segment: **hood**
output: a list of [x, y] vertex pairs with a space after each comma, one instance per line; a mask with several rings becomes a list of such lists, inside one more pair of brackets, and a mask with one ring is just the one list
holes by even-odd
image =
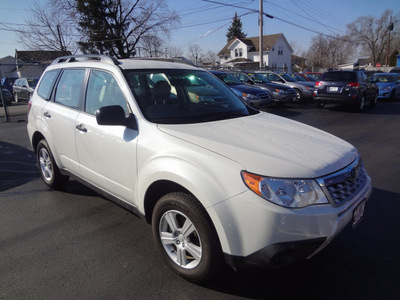
[[261, 112], [256, 115], [240, 118], [207, 123], [178, 125], [158, 125], [161, 131], [233, 160], [242, 165], [245, 170], [261, 175], [288, 178], [314, 178], [323, 176], [334, 172], [345, 167], [356, 159], [358, 152], [352, 145], [332, 135], [312, 127], [281, 117]]
[[255, 94], [266, 93], [264, 89], [257, 87], [253, 87], [245, 85], [231, 85], [230, 88], [235, 89], [241, 92], [242, 93], [251, 94]]
[[391, 87], [391, 88], [395, 86], [395, 83], [393, 82], [376, 82], [376, 84], [380, 90], [381, 90], [387, 87]]
[[288, 86], [281, 83], [262, 83], [264, 84], [259, 84], [261, 85], [269, 88], [276, 89], [287, 90], [291, 88], [289, 87]]

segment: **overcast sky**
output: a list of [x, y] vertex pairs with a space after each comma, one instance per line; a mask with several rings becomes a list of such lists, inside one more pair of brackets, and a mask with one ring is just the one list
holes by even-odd
[[[347, 24], [355, 21], [358, 17], [370, 15], [378, 17], [387, 9], [392, 9], [396, 15], [400, 10], [400, 0], [317, 0], [272, 0], [268, 1], [264, 0], [264, 12], [274, 16], [274, 19], [264, 18], [264, 34], [284, 33], [288, 41], [296, 44], [295, 51], [308, 50], [312, 37], [320, 33], [332, 35], [345, 33]], [[226, 43], [226, 32], [236, 11], [241, 18], [244, 31], [248, 37], [258, 36], [259, 32], [258, 25], [258, 14], [253, 11], [259, 9], [259, 0], [248, 1], [230, 0], [165, 0], [170, 8], [176, 10], [181, 17], [181, 23], [172, 33], [168, 43], [181, 47], [185, 54], [188, 45], [192, 43], [198, 43], [204, 51], [211, 50], [218, 52]], [[43, 0], [24, 0], [10, 1], [0, 0], [0, 58], [9, 55], [14, 56], [15, 50], [29, 50], [20, 45], [13, 30], [18, 28], [18, 24], [24, 24], [24, 20], [30, 16], [29, 7], [34, 2]], [[211, 2], [225, 3], [226, 5], [217, 4]]]

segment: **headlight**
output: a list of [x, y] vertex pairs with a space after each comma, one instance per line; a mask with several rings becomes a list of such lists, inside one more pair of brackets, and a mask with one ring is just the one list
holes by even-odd
[[242, 172], [242, 176], [247, 187], [260, 196], [271, 202], [284, 207], [295, 208], [299, 208], [317, 204], [327, 204], [328, 201], [324, 193], [315, 180], [301, 179], [291, 179], [263, 177], [243, 171]]
[[258, 99], [257, 95], [245, 93], [242, 93], [243, 97], [251, 99]]
[[276, 92], [284, 94], [282, 93], [286, 93], [286, 91], [281, 89], [275, 89]]
[[388, 90], [392, 89], [392, 86], [387, 86], [382, 89], [383, 90]]

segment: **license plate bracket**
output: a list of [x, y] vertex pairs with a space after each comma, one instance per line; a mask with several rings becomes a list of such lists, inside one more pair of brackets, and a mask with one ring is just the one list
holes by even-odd
[[329, 92], [338, 92], [338, 87], [329, 87]]

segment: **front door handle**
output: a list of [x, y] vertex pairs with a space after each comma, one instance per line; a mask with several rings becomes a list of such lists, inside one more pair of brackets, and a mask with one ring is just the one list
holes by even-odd
[[78, 124], [80, 125], [76, 125], [76, 127], [79, 131], [86, 132], [87, 132], [87, 131], [86, 127], [82, 124]]
[[45, 117], [50, 118], [51, 118], [51, 114], [47, 111], [45, 111], [44, 114]]

